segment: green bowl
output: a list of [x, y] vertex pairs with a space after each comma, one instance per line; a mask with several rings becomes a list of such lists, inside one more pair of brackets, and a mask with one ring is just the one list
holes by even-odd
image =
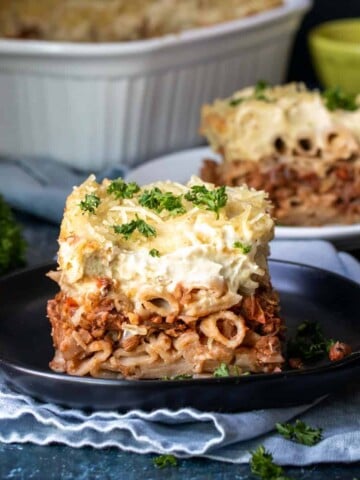
[[354, 19], [344, 19], [323, 23], [313, 29], [309, 32], [308, 39], [310, 51], [315, 71], [322, 86], [326, 88], [339, 86], [348, 93], [357, 94], [360, 92], [360, 18]]

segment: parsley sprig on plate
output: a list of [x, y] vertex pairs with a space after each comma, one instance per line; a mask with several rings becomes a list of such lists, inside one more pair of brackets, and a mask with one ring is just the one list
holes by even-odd
[[214, 370], [213, 375], [215, 377], [219, 377], [240, 376], [246, 376], [251, 374], [248, 371], [244, 372], [236, 365], [230, 365], [230, 366], [223, 362]]
[[219, 217], [219, 212], [221, 208], [225, 207], [228, 197], [226, 191], [226, 187], [224, 186], [219, 187], [212, 190], [207, 189], [205, 185], [195, 185], [191, 187], [190, 191], [185, 194], [184, 197], [187, 201], [192, 202], [195, 206], [203, 207], [207, 210], [215, 212], [217, 220]]
[[214, 371], [213, 373], [214, 377], [229, 377], [230, 375], [230, 373], [228, 365], [225, 363], [221, 363]]
[[304, 422], [300, 420], [296, 420], [295, 424], [285, 423], [276, 423], [276, 428], [279, 434], [285, 438], [304, 445], [312, 446], [320, 442], [322, 438], [322, 428], [314, 428], [309, 426]]
[[298, 327], [294, 338], [292, 338], [288, 341], [287, 350], [287, 354], [288, 358], [293, 357], [297, 357], [304, 361], [312, 361], [321, 359], [327, 353], [329, 348], [334, 341], [326, 338], [319, 323], [318, 322], [304, 321]]
[[140, 219], [136, 214], [136, 218], [128, 223], [120, 225], [114, 225], [113, 228], [116, 234], [121, 234], [127, 241], [133, 233], [137, 230], [141, 234], [146, 237], [156, 237], [156, 232], [155, 228], [148, 224], [142, 219]]

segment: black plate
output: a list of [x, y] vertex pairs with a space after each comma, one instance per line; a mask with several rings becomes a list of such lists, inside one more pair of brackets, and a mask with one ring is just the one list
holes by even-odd
[[[73, 407], [89, 409], [117, 409], [123, 411], [134, 409], [150, 410], [160, 408], [178, 409], [189, 406], [202, 410], [230, 412], [253, 409], [289, 406], [308, 402], [342, 388], [349, 381], [360, 376], [360, 353], [354, 353], [342, 361], [334, 362], [326, 361], [310, 368], [273, 374], [258, 374], [250, 376], [169, 381], [161, 380], [109, 380], [69, 376], [52, 372], [48, 366], [53, 354], [49, 324], [45, 312], [47, 300], [55, 294], [57, 286], [44, 275], [54, 265], [48, 265], [9, 276], [0, 280], [0, 372], [7, 384], [16, 390], [42, 400]], [[318, 269], [288, 262], [270, 261], [270, 267], [273, 284], [281, 296], [282, 314], [286, 320], [289, 335], [293, 335], [298, 324], [305, 320], [315, 320], [320, 323], [327, 337], [341, 340], [350, 344], [355, 352], [360, 352], [360, 325], [359, 312], [360, 286], [340, 276]]]

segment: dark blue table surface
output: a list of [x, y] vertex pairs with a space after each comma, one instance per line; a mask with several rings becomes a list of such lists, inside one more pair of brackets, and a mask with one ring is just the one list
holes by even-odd
[[[237, 465], [196, 458], [192, 459], [179, 459], [177, 466], [160, 469], [156, 468], [153, 463], [154, 455], [142, 455], [125, 452], [112, 448], [98, 450], [90, 448], [77, 449], [55, 444], [48, 446], [38, 446], [30, 444], [13, 444], [9, 445], [0, 443], [0, 480], [11, 479], [68, 480], [74, 479], [78, 480], [107, 479], [112, 480], [131, 479], [164, 479], [171, 480], [175, 479], [198, 480], [212, 479], [227, 480], [251, 480], [257, 478], [251, 473], [248, 465]], [[24, 233], [28, 242], [27, 260], [29, 266], [38, 265], [52, 260], [56, 254], [57, 246], [58, 227], [27, 217], [19, 216], [19, 221], [24, 225]], [[300, 480], [360, 480], [360, 462], [349, 464], [337, 464], [313, 465], [302, 468], [285, 467], [285, 474], [293, 479]]]

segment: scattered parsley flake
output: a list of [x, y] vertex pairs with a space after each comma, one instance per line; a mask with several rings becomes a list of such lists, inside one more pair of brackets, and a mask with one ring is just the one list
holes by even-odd
[[171, 377], [163, 377], [163, 380], [185, 380], [192, 379], [193, 377], [193, 375], [189, 374], [181, 374]]
[[79, 205], [81, 210], [94, 214], [101, 202], [99, 197], [94, 194], [85, 194], [85, 199], [81, 201]]
[[255, 451], [251, 452], [250, 467], [253, 474], [258, 476], [262, 480], [292, 480], [283, 474], [283, 468], [277, 465], [273, 462], [273, 458], [272, 454], [267, 451], [264, 446], [260, 445]]
[[245, 254], [249, 253], [251, 251], [252, 247], [251, 245], [246, 245], [239, 241], [235, 241], [237, 242], [234, 242], [234, 247], [239, 249]]
[[116, 199], [125, 198], [133, 198], [134, 194], [140, 191], [139, 185], [135, 182], [126, 183], [121, 177], [111, 182], [107, 189], [107, 193], [114, 195]]
[[181, 374], [177, 375], [171, 378], [174, 380], [184, 380], [191, 379], [194, 377], [190, 374]]
[[216, 212], [216, 218], [219, 219], [219, 210], [225, 206], [227, 202], [228, 197], [226, 191], [226, 187], [224, 186], [219, 187], [213, 190], [209, 190], [203, 185], [193, 185], [190, 191], [185, 194], [184, 198], [189, 201], [200, 207], [205, 206], [207, 210]]
[[173, 455], [169, 454], [163, 454], [153, 458], [153, 463], [157, 468], [176, 467], [178, 464], [177, 458]]
[[270, 100], [265, 94], [265, 92], [268, 87], [268, 83], [262, 80], [261, 80], [256, 83], [256, 84], [254, 88], [254, 93], [251, 95], [247, 97], [243, 97], [233, 98], [229, 101], [229, 105], [233, 107], [237, 106], [238, 105], [247, 100], [252, 100], [254, 99], [263, 101], [268, 102], [270, 102]]
[[321, 327], [318, 322], [304, 321], [298, 327], [294, 338], [289, 339], [287, 347], [287, 354], [288, 358], [294, 357], [295, 358], [299, 358], [304, 361], [311, 361], [320, 359], [327, 353], [333, 342], [333, 340], [327, 340], [324, 335]]
[[276, 428], [279, 434], [285, 438], [304, 445], [312, 446], [320, 442], [322, 438], [322, 428], [314, 428], [309, 426], [304, 422], [297, 419], [294, 425], [287, 423], [276, 423]]
[[240, 97], [238, 98], [234, 98], [229, 101], [229, 105], [233, 107], [237, 106], [238, 105], [244, 101], [246, 99], [244, 98]]
[[228, 365], [225, 363], [221, 363], [220, 366], [215, 369], [213, 373], [214, 377], [229, 377], [230, 375], [230, 373]]
[[136, 230], [144, 236], [148, 238], [149, 237], [156, 237], [156, 232], [155, 228], [151, 226], [141, 219], [136, 215], [136, 219], [126, 224], [118, 225], [113, 226], [115, 233], [123, 235], [127, 241], [135, 230]]
[[158, 213], [160, 213], [164, 210], [168, 211], [172, 215], [179, 215], [183, 214], [187, 211], [182, 204], [181, 199], [182, 199], [181, 195], [177, 196], [170, 192], [163, 192], [157, 187], [155, 187], [150, 190], [145, 190], [139, 198], [139, 202], [141, 206], [154, 210]]
[[254, 98], [258, 100], [269, 101], [268, 97], [265, 96], [265, 91], [268, 87], [268, 83], [262, 80], [260, 80], [260, 82], [259, 80], [255, 86], [254, 93], [254, 95], [253, 93]]
[[154, 248], [149, 251], [149, 255], [151, 255], [153, 257], [160, 257], [160, 252], [156, 249]]
[[359, 107], [356, 102], [356, 95], [350, 94], [345, 92], [339, 87], [333, 87], [325, 90], [322, 94], [323, 99], [326, 106], [328, 110], [333, 111], [339, 109], [350, 111], [356, 111]]

